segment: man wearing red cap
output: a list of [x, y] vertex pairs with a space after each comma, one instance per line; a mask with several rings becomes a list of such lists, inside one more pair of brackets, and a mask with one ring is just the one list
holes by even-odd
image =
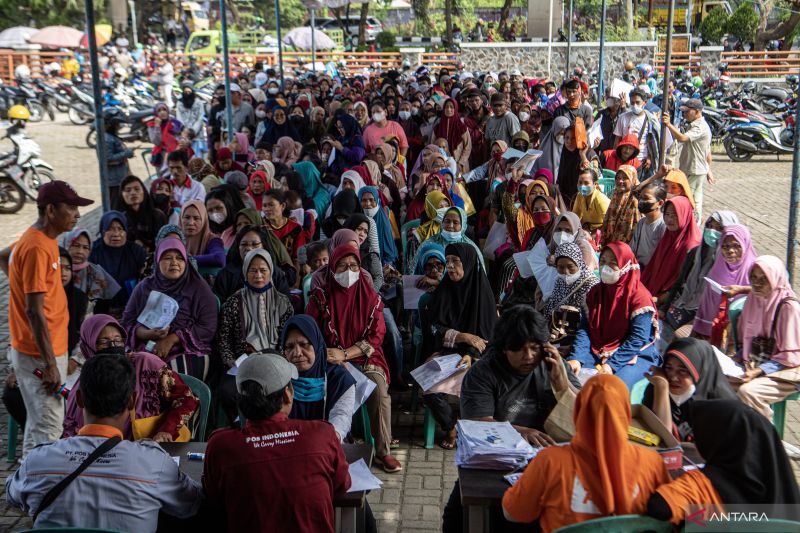
[[[27, 412], [24, 436], [23, 457], [36, 445], [57, 440], [61, 437], [64, 412], [64, 401], [58, 394], [67, 371], [68, 331], [69, 315], [66, 296], [61, 281], [60, 255], [56, 239], [61, 233], [74, 229], [80, 216], [78, 207], [92, 204], [92, 200], [81, 198], [70, 185], [63, 181], [53, 181], [40, 186], [37, 199], [38, 219], [16, 243], [0, 252], [0, 266], [9, 279], [9, 324], [11, 336], [10, 356]], [[41, 380], [33, 373], [37, 370], [41, 371]]]

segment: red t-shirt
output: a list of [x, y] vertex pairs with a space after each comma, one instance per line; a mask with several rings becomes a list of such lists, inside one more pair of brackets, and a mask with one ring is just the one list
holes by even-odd
[[334, 531], [333, 497], [346, 493], [351, 484], [347, 461], [332, 425], [323, 421], [290, 420], [286, 415], [279, 413], [269, 419], [261, 421], [248, 421], [243, 429], [226, 429], [215, 432], [209, 440], [204, 463], [203, 484], [208, 500], [213, 506], [225, 508], [228, 532], [256, 531], [319, 532]]

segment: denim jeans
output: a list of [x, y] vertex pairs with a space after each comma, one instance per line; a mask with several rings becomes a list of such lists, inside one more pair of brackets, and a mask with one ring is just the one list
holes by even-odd
[[383, 310], [386, 330], [384, 345], [389, 346], [392, 353], [386, 351], [385, 355], [391, 371], [392, 377], [396, 378], [401, 375], [403, 368], [403, 363], [404, 353], [402, 336], [399, 330], [395, 320], [390, 310], [386, 306]]

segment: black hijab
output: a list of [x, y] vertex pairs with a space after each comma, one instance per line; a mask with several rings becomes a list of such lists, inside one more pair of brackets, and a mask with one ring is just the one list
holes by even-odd
[[217, 223], [209, 218], [209, 227], [213, 233], [220, 235], [227, 229], [235, 224], [236, 219], [240, 210], [244, 209], [245, 207], [238, 189], [236, 186], [229, 184], [222, 184], [213, 188], [206, 196], [204, 201], [207, 206], [209, 199], [216, 199], [220, 201], [225, 205], [226, 211], [226, 219], [221, 223]]
[[[704, 400], [692, 402], [689, 418], [695, 433], [697, 449], [706, 462], [702, 471], [709, 479], [721, 498], [723, 504], [800, 504], [800, 494], [793, 470], [777, 431], [767, 418], [736, 399], [726, 400]], [[795, 509], [781, 510], [777, 508], [766, 514], [770, 517], [798, 519]], [[795, 516], [785, 516], [791, 512]]]
[[[161, 227], [167, 223], [167, 216], [161, 209], [157, 209], [149, 192], [140, 178], [130, 175], [123, 179], [119, 188], [119, 195], [115, 202], [119, 210], [124, 213], [128, 222], [128, 239], [134, 242], [139, 241], [148, 252], [152, 253], [155, 249], [155, 238]], [[125, 203], [122, 192], [126, 186], [133, 182], [138, 182], [143, 192], [143, 200], [137, 212]]]
[[[355, 231], [358, 226], [362, 223], [366, 223], [369, 229], [374, 221], [362, 213], [352, 213], [345, 222], [343, 227]], [[360, 246], [359, 249], [362, 262], [370, 251], [370, 240], [368, 236]]]
[[[344, 227], [347, 218], [354, 213], [360, 212], [360, 204], [356, 192], [350, 189], [342, 189], [332, 200], [330, 215], [322, 222], [322, 229], [328, 238], [332, 237], [335, 232]], [[338, 219], [343, 217], [345, 220], [341, 222]]]
[[[71, 278], [64, 288], [67, 297], [69, 318], [68, 329], [68, 352], [71, 353], [73, 349], [77, 346], [80, 339], [80, 327], [85, 317], [88, 306], [88, 297], [86, 293], [75, 287], [74, 282]], [[69, 264], [71, 270], [72, 260], [68, 252], [64, 247], [59, 247], [59, 252], [62, 266], [65, 262]]]
[[[705, 341], [689, 337], [675, 340], [666, 349], [663, 359], [662, 368], [670, 356], [676, 357], [686, 366], [694, 382], [696, 389], [690, 400], [679, 406], [670, 398], [670, 404], [673, 424], [678, 429], [682, 441], [691, 441], [693, 436], [692, 427], [688, 421], [688, 412], [690, 404], [697, 400], [726, 399], [737, 399], [737, 396], [722, 371], [712, 346]], [[649, 384], [645, 390], [643, 405], [652, 408], [654, 401], [654, 392], [653, 385]]]
[[487, 278], [481, 266], [477, 253], [472, 245], [465, 243], [447, 244], [445, 255], [455, 255], [461, 259], [465, 276], [456, 283], [446, 274], [432, 296], [432, 300], [428, 306], [428, 324], [439, 326], [478, 336], [486, 340], [490, 339], [497, 319], [494, 296]]

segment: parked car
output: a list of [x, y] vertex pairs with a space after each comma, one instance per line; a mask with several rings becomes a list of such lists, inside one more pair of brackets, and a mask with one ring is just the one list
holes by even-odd
[[[377, 18], [370, 16], [366, 19], [365, 36], [366, 42], [374, 41], [379, 33], [383, 32], [383, 25]], [[323, 30], [341, 29], [338, 20], [334, 18], [322, 17], [315, 18], [315, 28]], [[360, 21], [360, 16], [350, 16], [341, 20], [345, 25], [346, 32], [351, 35], [358, 36]], [[310, 26], [310, 20], [304, 25]]]

